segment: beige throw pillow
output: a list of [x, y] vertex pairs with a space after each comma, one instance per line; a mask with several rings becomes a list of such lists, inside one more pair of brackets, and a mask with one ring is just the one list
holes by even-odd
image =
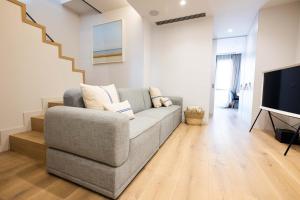
[[163, 106], [168, 107], [172, 105], [173, 105], [171, 100], [167, 97], [162, 97], [161, 100]]
[[128, 116], [130, 120], [135, 118], [133, 111], [129, 102], [127, 100], [119, 103], [109, 104], [105, 105], [105, 109], [109, 111], [116, 112], [127, 115]]
[[162, 106], [161, 99], [162, 98], [161, 93], [159, 89], [154, 87], [150, 87], [150, 94], [152, 102], [155, 108], [158, 108]]
[[117, 91], [114, 85], [102, 86], [95, 86], [83, 84], [80, 84], [81, 89], [83, 98], [86, 108], [104, 110], [104, 105], [108, 104], [117, 103], [119, 102], [119, 98], [117, 92]]

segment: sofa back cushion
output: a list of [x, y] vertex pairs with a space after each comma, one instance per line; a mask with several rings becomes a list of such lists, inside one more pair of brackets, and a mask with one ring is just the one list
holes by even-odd
[[82, 93], [80, 88], [74, 88], [76, 89], [71, 89], [67, 90], [64, 94], [64, 104], [65, 106], [74, 107], [78, 107], [85, 108], [84, 99], [83, 101]]
[[[152, 104], [149, 92], [149, 90], [145, 88], [134, 89], [126, 88], [121, 88], [123, 89], [118, 89], [118, 90], [120, 101], [124, 101], [128, 100], [131, 106], [134, 113], [140, 112], [144, 110], [152, 108]], [[83, 100], [82, 93], [80, 88], [75, 88], [77, 89], [71, 89], [67, 90], [64, 94], [64, 104], [65, 106], [74, 107], [78, 107], [85, 108], [85, 105]]]
[[118, 90], [120, 99], [120, 101], [124, 101], [128, 100], [131, 106], [134, 113], [140, 112], [144, 110], [149, 109], [152, 107], [151, 99], [150, 97], [149, 90], [144, 88], [140, 89], [133, 89], [127, 88], [123, 88]]

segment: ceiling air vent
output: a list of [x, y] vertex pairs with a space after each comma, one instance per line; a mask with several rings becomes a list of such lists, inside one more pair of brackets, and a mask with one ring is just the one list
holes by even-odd
[[177, 18], [166, 20], [156, 22], [156, 25], [159, 25], [157, 26], [161, 25], [173, 23], [182, 21], [189, 20], [197, 18], [205, 17], [206, 15], [206, 13], [198, 13], [200, 14], [196, 14], [183, 17]]

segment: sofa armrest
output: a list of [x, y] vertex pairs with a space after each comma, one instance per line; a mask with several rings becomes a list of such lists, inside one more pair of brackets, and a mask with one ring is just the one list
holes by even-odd
[[169, 99], [170, 97], [171, 102], [172, 100], [173, 105], [177, 105], [182, 107], [183, 105], [183, 98], [181, 97], [172, 96], [168, 96]]
[[106, 111], [95, 110], [82, 108], [60, 106], [48, 109], [45, 116], [45, 140], [48, 147], [64, 151], [107, 164], [114, 167], [120, 166], [127, 160], [129, 152], [129, 120], [127, 116], [117, 113]]

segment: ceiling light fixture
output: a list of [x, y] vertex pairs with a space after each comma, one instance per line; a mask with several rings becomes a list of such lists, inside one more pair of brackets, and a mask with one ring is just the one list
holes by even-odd
[[226, 31], [229, 33], [232, 33], [233, 31], [234, 30], [230, 28]]
[[181, 6], [185, 6], [187, 4], [186, 0], [181, 0], [180, 3]]
[[149, 13], [150, 16], [158, 16], [159, 15], [159, 11], [155, 10], [151, 10]]

